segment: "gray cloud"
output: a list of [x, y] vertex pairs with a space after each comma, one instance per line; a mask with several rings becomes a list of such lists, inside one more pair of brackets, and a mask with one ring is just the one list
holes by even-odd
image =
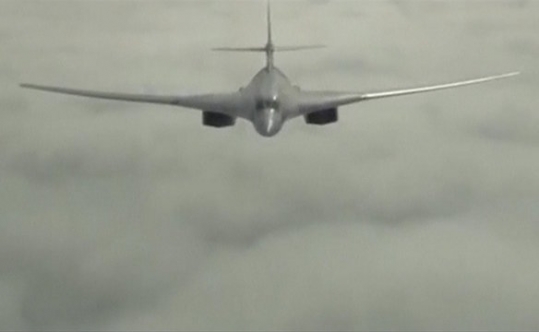
[[331, 48], [315, 53], [278, 55], [277, 64], [303, 87], [362, 90], [437, 82], [517, 69], [525, 73], [518, 79], [450, 92], [361, 104], [342, 109], [340, 124], [324, 128], [307, 127], [300, 121], [288, 123], [281, 135], [271, 140], [259, 138], [249, 124], [242, 122], [230, 130], [219, 131], [201, 127], [200, 114], [181, 109], [87, 100], [22, 91], [15, 86], [21, 81], [135, 92], [146, 90], [179, 93], [232, 89], [246, 83], [262, 63], [251, 55], [223, 55], [206, 51], [213, 46], [257, 44], [264, 40], [263, 5], [259, 2], [183, 2], [1, 1], [0, 16], [0, 327], [12, 330], [164, 330], [277, 330], [325, 329], [330, 330], [535, 330], [539, 324], [536, 312], [539, 306], [538, 219], [539, 183], [535, 105], [538, 4], [532, 1], [408, 2], [366, 2], [334, 1], [276, 2], [274, 6], [275, 38], [282, 44], [326, 42]]

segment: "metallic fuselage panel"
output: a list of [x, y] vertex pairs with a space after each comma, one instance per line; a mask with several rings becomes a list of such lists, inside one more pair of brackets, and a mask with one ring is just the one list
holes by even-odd
[[245, 88], [241, 90], [242, 98], [244, 102], [245, 118], [252, 122], [257, 132], [263, 136], [268, 137], [276, 135], [281, 129], [284, 123], [293, 113], [297, 111], [297, 104], [295, 103], [297, 92], [297, 88], [293, 87], [288, 78], [276, 67], [267, 67], [260, 70], [253, 78]]

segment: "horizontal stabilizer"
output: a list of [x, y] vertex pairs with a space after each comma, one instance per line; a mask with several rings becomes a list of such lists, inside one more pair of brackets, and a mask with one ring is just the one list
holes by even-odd
[[[290, 46], [276, 46], [270, 45], [273, 47], [272, 51], [277, 52], [302, 51], [303, 50], [316, 49], [325, 48], [325, 45], [312, 45]], [[267, 47], [220, 47], [218, 48], [213, 48], [212, 51], [231, 52], [266, 52], [268, 51]]]
[[212, 49], [213, 51], [232, 52], [264, 52], [267, 50], [263, 47], [222, 47], [218, 48], [214, 48]]
[[301, 46], [277, 46], [275, 47], [275, 51], [284, 51], [282, 52], [289, 51], [299, 51], [301, 50], [318, 49], [327, 47], [324, 45], [303, 45]]

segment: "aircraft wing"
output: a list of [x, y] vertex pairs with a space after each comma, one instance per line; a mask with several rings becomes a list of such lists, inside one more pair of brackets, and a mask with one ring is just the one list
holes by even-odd
[[32, 89], [56, 93], [94, 98], [123, 101], [145, 103], [172, 105], [220, 113], [232, 116], [241, 116], [236, 112], [239, 101], [239, 93], [211, 94], [185, 96], [132, 94], [105, 92], [56, 87], [31, 84], [20, 84], [22, 88]]
[[519, 72], [513, 72], [504, 74], [468, 80], [428, 86], [411, 88], [400, 89], [388, 91], [364, 93], [342, 92], [328, 92], [304, 91], [300, 92], [299, 115], [302, 115], [322, 110], [330, 109], [349, 104], [368, 100], [407, 95], [433, 91], [453, 88], [482, 83], [499, 79], [511, 77], [519, 74]]

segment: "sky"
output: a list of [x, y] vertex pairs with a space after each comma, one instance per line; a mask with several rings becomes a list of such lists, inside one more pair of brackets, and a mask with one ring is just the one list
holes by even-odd
[[307, 126], [301, 119], [288, 122], [279, 135], [271, 139], [260, 137], [246, 121], [224, 130], [202, 127], [200, 112], [173, 107], [94, 100], [23, 90], [17, 86], [22, 82], [137, 93], [185, 94], [235, 90], [248, 82], [265, 61], [257, 54], [219, 54], [208, 50], [221, 46], [256, 46], [265, 43], [265, 7], [262, 1], [0, 1], [0, 309], [0, 328], [8, 330], [535, 330], [539, 329], [539, 299], [539, 115], [538, 111], [539, 1], [274, 1], [273, 10], [275, 44], [326, 44], [329, 48], [302, 53], [276, 54], [276, 65], [304, 89], [371, 91], [446, 82], [520, 70], [520, 77], [460, 89], [356, 104], [340, 108], [340, 122], [330, 126]]

